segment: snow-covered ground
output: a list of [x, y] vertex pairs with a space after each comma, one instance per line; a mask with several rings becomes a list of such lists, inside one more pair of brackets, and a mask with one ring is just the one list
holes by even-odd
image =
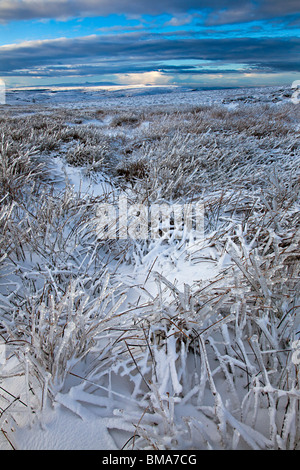
[[[256, 449], [299, 448], [299, 314], [299, 180], [299, 118], [288, 87], [216, 90], [191, 90], [172, 87], [148, 87], [61, 89], [54, 87], [40, 90], [16, 89], [7, 91], [5, 115], [14, 129], [12, 147], [20, 142], [19, 152], [25, 152], [34, 132], [22, 140], [17, 139], [17, 126], [37, 129], [35, 164], [43, 163], [46, 177], [42, 187], [17, 201], [11, 210], [18, 217], [17, 228], [10, 228], [8, 196], [0, 218], [4, 233], [26, 233], [19, 243], [1, 241], [0, 382], [0, 449], [212, 449]], [[135, 203], [183, 202], [203, 197], [208, 212], [205, 238], [200, 240], [112, 240], [100, 243], [95, 233], [95, 206], [117, 200], [121, 193]]]
[[176, 86], [132, 86], [120, 87], [116, 86], [106, 87], [102, 86], [94, 87], [62, 87], [23, 88], [7, 89], [6, 98], [7, 105], [18, 106], [33, 104], [49, 106], [86, 107], [100, 106], [104, 108], [126, 107], [141, 108], [151, 106], [175, 106], [205, 104], [224, 104], [228, 105], [250, 103], [274, 103], [289, 99], [293, 91], [290, 87], [264, 87], [221, 89], [194, 89]]

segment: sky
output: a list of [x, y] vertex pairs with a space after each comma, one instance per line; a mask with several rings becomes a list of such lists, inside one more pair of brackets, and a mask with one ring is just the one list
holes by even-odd
[[0, 78], [8, 87], [21, 86], [76, 85], [92, 84], [101, 85], [176, 85], [194, 87], [225, 87], [291, 85], [293, 81], [300, 79], [300, 0], [199, 0], [140, 0], [132, 1], [122, 0], [0, 0]]

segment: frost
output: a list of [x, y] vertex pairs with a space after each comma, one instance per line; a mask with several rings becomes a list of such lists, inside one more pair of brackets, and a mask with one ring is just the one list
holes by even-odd
[[300, 363], [300, 340], [299, 340], [292, 342], [292, 351], [293, 349], [292, 357], [292, 361], [295, 365], [299, 365]]
[[[54, 106], [22, 105], [21, 90], [7, 99], [20, 98], [18, 106], [4, 107], [0, 130], [0, 302], [0, 430], [19, 448], [41, 448], [46, 442], [54, 448], [85, 448], [186, 450], [191, 449], [299, 449], [300, 436], [299, 401], [299, 187], [298, 108], [283, 98], [278, 106], [272, 105], [271, 93], [281, 95], [280, 89], [247, 90], [185, 93], [174, 89], [169, 94], [150, 88], [141, 91], [131, 89], [112, 95], [104, 91], [99, 101], [87, 92], [83, 103], [79, 94], [54, 94]], [[192, 230], [182, 229], [176, 209], [166, 223], [160, 213], [153, 217], [153, 237], [126, 237], [127, 222], [115, 227], [115, 239], [103, 239], [97, 235], [100, 208], [126, 199], [131, 208], [174, 207], [204, 203], [204, 235], [199, 239], [192, 221]], [[139, 224], [131, 226], [132, 235], [149, 222], [139, 210]], [[109, 219], [102, 218], [104, 232]]]
[[0, 343], [0, 363], [3, 367], [6, 363], [6, 347], [5, 343]]

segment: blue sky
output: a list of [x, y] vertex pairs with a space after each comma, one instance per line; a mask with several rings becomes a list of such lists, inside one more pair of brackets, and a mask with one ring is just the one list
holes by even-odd
[[158, 1], [140, 0], [133, 2], [122, 0], [0, 0], [0, 76], [8, 86], [42, 86], [56, 84], [128, 84], [133, 85], [146, 84], [165, 85], [174, 84], [198, 87], [219, 87], [273, 85], [288, 85], [300, 78], [300, 0], [233, 0], [225, 2], [218, 0], [162, 0]]

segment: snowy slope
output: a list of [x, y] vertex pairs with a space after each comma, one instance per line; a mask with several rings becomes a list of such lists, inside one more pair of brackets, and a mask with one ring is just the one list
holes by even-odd
[[118, 86], [107, 87], [99, 86], [97, 87], [68, 87], [22, 88], [8, 89], [6, 99], [8, 105], [25, 105], [31, 104], [51, 106], [89, 106], [100, 106], [105, 108], [124, 107], [163, 106], [176, 105], [174, 106], [204, 104], [215, 104], [276, 103], [284, 101], [290, 98], [293, 90], [289, 87], [262, 87], [252, 88], [200, 90], [174, 86], [144, 86], [138, 87], [130, 86], [116, 87]]
[[[148, 244], [131, 242], [104, 244], [98, 252], [93, 231], [89, 225], [96, 202], [109, 201], [123, 193], [137, 202], [142, 196], [143, 185], [118, 187], [119, 180], [102, 171], [89, 173], [85, 166], [75, 166], [65, 160], [71, 150], [82, 151], [81, 141], [76, 148], [68, 138], [58, 149], [42, 151], [39, 156], [50, 173], [47, 184], [54, 187], [51, 196], [42, 193], [30, 210], [47, 220], [43, 234], [28, 212], [28, 233], [38, 234], [34, 251], [27, 250], [5, 268], [1, 288], [2, 327], [0, 341], [0, 424], [0, 449], [99, 449], [112, 450], [125, 448], [158, 449], [265, 449], [299, 447], [299, 374], [298, 349], [299, 309], [295, 292], [287, 291], [298, 278], [297, 266], [290, 262], [284, 276], [280, 270], [286, 258], [297, 253], [299, 203], [295, 187], [299, 165], [297, 118], [291, 113], [290, 135], [280, 126], [269, 138], [259, 135], [210, 129], [201, 134], [197, 126], [191, 139], [192, 119], [189, 109], [204, 106], [220, 107], [233, 112], [267, 105], [280, 109], [290, 105], [291, 90], [287, 87], [216, 90], [189, 90], [173, 87], [143, 87], [63, 89], [50, 87], [41, 90], [15, 89], [7, 92], [7, 108], [13, 119], [28, 119], [32, 116], [61, 116], [56, 110], [81, 110], [84, 116], [78, 120], [66, 112], [63, 132], [78, 132], [87, 147], [86, 134], [112, 142], [117, 161], [122, 164], [123, 148], [128, 149], [129, 165], [142, 155], [158, 158], [167, 149], [174, 153], [169, 163], [179, 155], [203, 152], [203, 158], [196, 161], [210, 177], [205, 186], [205, 193], [215, 225], [204, 242], [164, 243], [160, 240]], [[31, 353], [50, 337], [54, 340], [44, 345], [48, 355], [55, 344], [65, 370], [54, 362], [53, 379]], [[119, 111], [153, 110], [152, 122], [146, 119], [134, 125], [111, 126]], [[224, 147], [217, 151], [212, 174], [205, 167], [220, 138]], [[28, 298], [17, 308], [12, 286], [17, 286], [19, 298], [25, 285]], [[232, 157], [229, 176], [222, 177], [222, 161]], [[33, 305], [38, 316], [29, 316], [25, 327], [22, 322]], [[173, 113], [185, 111], [190, 122], [186, 123]], [[90, 110], [105, 110], [99, 119], [94, 118]], [[52, 328], [57, 312], [66, 313], [59, 322]], [[171, 119], [177, 119], [176, 132], [171, 137]], [[270, 184], [260, 191], [266, 175], [270, 175]], [[73, 334], [77, 328], [80, 333], [78, 349]], [[243, 166], [240, 172], [238, 156], [244, 152]], [[240, 214], [246, 212], [247, 223], [240, 223]], [[11, 322], [8, 312], [14, 312], [16, 325]], [[89, 346], [88, 353], [84, 353], [84, 335]], [[163, 115], [169, 109], [171, 114], [163, 119], [156, 114]], [[28, 345], [16, 348], [26, 338]], [[98, 310], [103, 316], [97, 321]]]

